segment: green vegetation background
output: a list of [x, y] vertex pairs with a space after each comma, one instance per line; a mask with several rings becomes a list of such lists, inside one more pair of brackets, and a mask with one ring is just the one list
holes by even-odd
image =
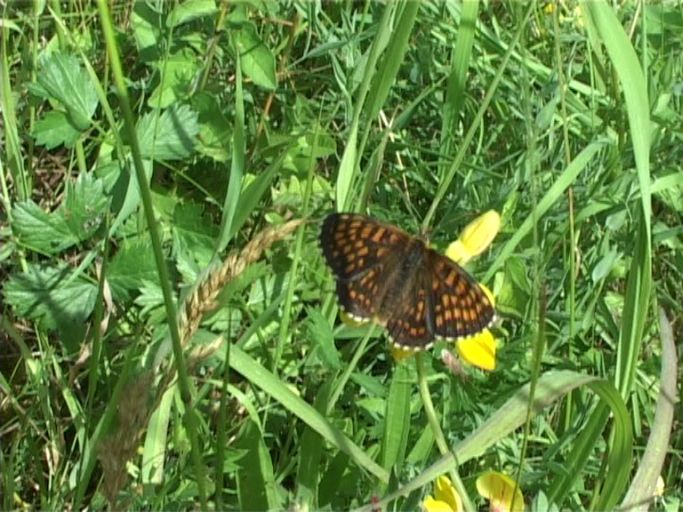
[[[683, 495], [680, 422], [675, 341], [681, 339], [683, 288], [682, 11], [679, 3], [533, 2], [282, 2], [194, 0], [183, 2], [101, 2], [13, 2], [3, 3], [1, 76], [2, 138], [0, 429], [0, 508], [115, 508], [344, 509], [371, 505], [414, 509], [431, 490], [434, 478], [446, 471], [461, 482], [467, 507], [481, 505], [473, 483], [482, 470], [500, 470], [518, 479], [528, 508], [606, 509], [650, 502], [657, 476], [666, 484], [656, 506], [676, 511]], [[426, 230], [441, 249], [471, 220], [489, 208], [501, 212], [503, 227], [494, 245], [467, 269], [494, 291], [501, 320], [495, 331], [500, 344], [495, 372], [467, 371], [467, 379], [451, 374], [439, 358], [440, 349], [394, 364], [380, 329], [343, 326], [337, 319], [334, 285], [317, 248], [318, 222], [334, 209], [367, 212], [415, 233]], [[446, 438], [447, 450], [435, 441], [434, 417]]]

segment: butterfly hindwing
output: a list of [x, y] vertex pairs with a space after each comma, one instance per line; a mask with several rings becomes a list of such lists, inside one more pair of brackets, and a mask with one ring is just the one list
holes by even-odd
[[378, 305], [375, 299], [377, 292], [378, 280], [377, 276], [381, 274], [382, 269], [382, 265], [380, 264], [370, 268], [361, 276], [357, 279], [353, 280], [348, 280], [338, 279], [336, 287], [339, 303], [344, 311], [356, 320], [367, 320], [371, 319], [378, 314]]
[[435, 335], [439, 338], [452, 340], [477, 334], [491, 325], [495, 316], [495, 311], [491, 302], [477, 282], [472, 279], [467, 272], [454, 262], [433, 250], [429, 249], [430, 253], [428, 258], [432, 269], [432, 297], [434, 312]]
[[412, 290], [408, 291], [408, 300], [403, 301], [396, 312], [387, 320], [386, 326], [392, 344], [404, 349], [415, 350], [423, 350], [429, 348], [433, 344], [435, 327], [434, 318], [433, 302], [429, 287], [429, 283], [419, 277], [415, 282]]

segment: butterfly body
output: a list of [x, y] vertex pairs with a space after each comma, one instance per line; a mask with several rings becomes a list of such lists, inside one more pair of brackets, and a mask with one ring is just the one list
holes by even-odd
[[356, 214], [334, 213], [327, 216], [323, 222], [320, 239], [324, 256], [336, 277], [336, 288], [340, 305], [349, 315], [358, 320], [375, 320], [385, 326], [393, 343], [399, 347], [417, 350], [428, 348], [436, 338], [454, 339], [478, 333], [490, 325], [495, 315], [493, 305], [478, 284], [458, 265], [429, 247], [424, 240], [410, 235], [395, 227], [372, 218]]

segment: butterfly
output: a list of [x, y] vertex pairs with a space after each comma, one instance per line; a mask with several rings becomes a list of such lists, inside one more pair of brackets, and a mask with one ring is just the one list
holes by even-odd
[[385, 326], [392, 344], [404, 349], [421, 350], [430, 348], [436, 339], [452, 340], [477, 334], [491, 325], [495, 317], [495, 310], [491, 301], [476, 281], [462, 268], [453, 261], [429, 247], [423, 239], [412, 236], [396, 227], [366, 216], [350, 213], [331, 213], [323, 220], [320, 241], [323, 254], [335, 277], [338, 300], [343, 310], [354, 319], [360, 321], [374, 320]]

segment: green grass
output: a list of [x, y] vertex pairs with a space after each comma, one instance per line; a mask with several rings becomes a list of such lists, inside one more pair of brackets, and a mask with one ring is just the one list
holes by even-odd
[[[675, 350], [683, 335], [683, 224], [682, 13], [676, 4], [546, 3], [410, 2], [184, 2], [10, 3], [3, 7], [0, 102], [3, 128], [0, 181], [0, 509], [41, 508], [360, 509], [419, 507], [440, 474], [450, 475], [470, 511], [486, 504], [476, 491], [476, 476], [493, 469], [517, 479], [529, 510], [606, 509], [650, 502], [658, 475], [666, 482], [656, 507], [676, 511], [683, 497], [680, 421]], [[339, 318], [333, 278], [322, 260], [317, 241], [320, 220], [332, 210], [365, 212], [415, 234], [428, 233], [434, 246], [442, 250], [478, 215], [492, 208], [501, 214], [503, 227], [490, 248], [467, 268], [495, 293], [500, 320], [493, 330], [499, 344], [495, 372], [466, 368], [466, 378], [452, 374], [439, 357], [445, 341], [417, 358], [394, 362], [382, 328], [345, 325]]]

